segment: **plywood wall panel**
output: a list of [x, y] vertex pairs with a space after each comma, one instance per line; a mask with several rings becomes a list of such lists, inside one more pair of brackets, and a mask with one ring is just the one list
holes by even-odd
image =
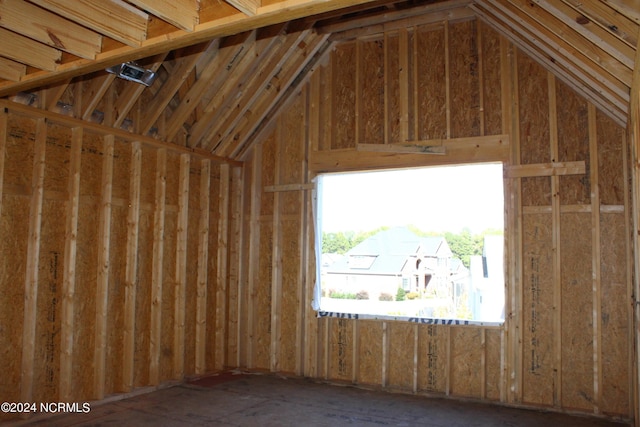
[[479, 70], [482, 72], [483, 78], [481, 84], [483, 107], [482, 113], [484, 117], [484, 134], [491, 135], [502, 133], [503, 122], [501, 101], [502, 93], [502, 82], [500, 48], [500, 36], [486, 24], [479, 22], [478, 27], [482, 42], [480, 53], [482, 60]]
[[[164, 230], [162, 276], [161, 307], [161, 319], [160, 326], [161, 330], [160, 353], [159, 365], [160, 367], [160, 383], [173, 379], [173, 361], [175, 356], [173, 347], [174, 341], [174, 337], [175, 305], [177, 301], [175, 274], [176, 262], [177, 228], [177, 212], [166, 210], [164, 221]], [[174, 191], [170, 191], [170, 183], [177, 184], [177, 179], [174, 181], [170, 180], [172, 166], [169, 157], [167, 160], [167, 194]]]
[[480, 329], [471, 327], [467, 328], [453, 327], [451, 331], [451, 393], [456, 396], [481, 397], [482, 383], [482, 354], [483, 350]]
[[[519, 54], [517, 62], [518, 96], [520, 100], [518, 115], [519, 121], [521, 164], [549, 163], [551, 159], [549, 116], [549, 108], [547, 72], [539, 65], [523, 54]], [[522, 182], [522, 190], [523, 206], [539, 206], [551, 204], [551, 187], [550, 180], [543, 178], [524, 178]]]
[[630, 321], [628, 307], [628, 279], [624, 261], [626, 257], [625, 236], [625, 220], [622, 214], [602, 214], [600, 227], [603, 236], [608, 237], [601, 239], [601, 294], [603, 295], [601, 311], [603, 332], [601, 337], [602, 343], [602, 401], [599, 406], [603, 412], [612, 415], [627, 416], [632, 412], [629, 406], [630, 348], [628, 325]]
[[417, 92], [417, 107], [416, 118], [418, 122], [418, 133], [417, 138], [423, 140], [446, 138], [447, 134], [446, 110], [447, 108], [446, 95], [445, 39], [443, 25], [423, 26], [417, 28], [415, 33], [417, 54], [416, 56], [417, 64], [416, 88]]
[[385, 82], [386, 86], [385, 95], [387, 100], [386, 113], [385, 111], [387, 128], [385, 135], [387, 143], [401, 142], [400, 133], [400, 89], [399, 80], [400, 66], [399, 37], [397, 32], [385, 34], [384, 40], [386, 48], [385, 61], [386, 61]]
[[624, 130], [618, 126], [607, 116], [600, 112], [596, 112], [596, 122], [598, 150], [598, 174], [600, 190], [600, 200], [602, 205], [624, 205], [624, 175], [621, 170], [625, 153], [622, 141], [623, 141]]
[[592, 249], [591, 234], [583, 231], [591, 228], [591, 214], [568, 213], [561, 216], [561, 243], [560, 252], [561, 256], [562, 330], [562, 402], [564, 407], [589, 411], [593, 400], [593, 324], [592, 309], [593, 305], [592, 288]]
[[329, 342], [328, 364], [329, 368], [328, 375], [328, 379], [342, 381], [351, 381], [353, 376], [353, 354], [354, 350], [353, 324], [354, 320], [340, 318], [338, 319], [330, 319], [328, 332]]
[[300, 271], [300, 265], [297, 261], [302, 251], [299, 239], [301, 225], [299, 220], [285, 220], [280, 223], [281, 231], [282, 255], [282, 274], [281, 299], [279, 317], [280, 322], [279, 329], [279, 370], [284, 372], [295, 373], [299, 355], [298, 350], [298, 337], [301, 326], [299, 317], [301, 290], [299, 286]]
[[116, 139], [114, 145], [112, 195], [114, 200], [127, 200], [129, 196], [131, 153], [131, 144]]
[[479, 63], [477, 37], [477, 22], [473, 20], [449, 25], [449, 39], [450, 83], [451, 137], [455, 138], [460, 137], [479, 136], [481, 132], [480, 125], [480, 96], [479, 73]]
[[435, 325], [420, 325], [419, 330], [418, 390], [430, 393], [438, 393], [442, 394], [447, 392], [448, 372], [448, 338], [449, 331], [447, 327]]
[[[91, 396], [93, 380], [93, 361], [95, 344], [94, 339], [95, 332], [96, 306], [97, 254], [98, 256], [96, 241], [98, 241], [98, 197], [86, 198], [80, 198], [77, 245], [76, 282], [74, 297], [75, 304], [73, 345], [74, 357], [88, 362], [79, 365], [77, 369], [73, 371], [72, 388], [73, 395], [77, 400], [84, 396]], [[83, 173], [91, 162], [87, 157], [96, 155], [82, 153], [81, 188], [82, 192]], [[93, 180], [90, 172], [86, 180]]]
[[522, 398], [524, 403], [548, 406], [553, 405], [554, 363], [553, 340], [554, 335], [553, 312], [553, 294], [552, 257], [554, 253], [552, 243], [552, 220], [551, 215], [541, 214], [528, 214], [523, 217], [523, 280], [522, 313], [524, 330], [523, 335], [523, 349]]
[[65, 215], [65, 201], [51, 200], [45, 199], [43, 205], [41, 232], [37, 304], [36, 333], [34, 375], [34, 392], [33, 397], [36, 402], [44, 401], [49, 396], [58, 396], [60, 354], [61, 346], [60, 341], [61, 309], [63, 274], [63, 265], [65, 224], [57, 220]]
[[[105, 395], [126, 391], [119, 385], [123, 383], [123, 372], [122, 368], [124, 357], [124, 344], [122, 332], [124, 328], [124, 319], [126, 271], [126, 251], [122, 249], [127, 247], [127, 222], [128, 210], [127, 206], [116, 206], [111, 207], [111, 229], [109, 261], [110, 266], [108, 291], [107, 320], [106, 372], [105, 379]], [[114, 159], [114, 165], [120, 160], [127, 160], [129, 156]]]
[[47, 124], [47, 131], [46, 155], [45, 172], [45, 191], [51, 192], [66, 193], [68, 185], [69, 163], [69, 155], [71, 143], [71, 129], [59, 125]]
[[[136, 300], [135, 337], [134, 384], [139, 387], [149, 385], [149, 379], [151, 319], [151, 294], [153, 263], [153, 210], [141, 209], [139, 221], [138, 267]], [[148, 192], [148, 187], [154, 187], [153, 177], [155, 176], [155, 160], [151, 163], [152, 170], [144, 169], [147, 153], [143, 150], [142, 160], [144, 173], [142, 174], [141, 195]], [[142, 190], [147, 187], [147, 191]]]
[[332, 102], [332, 120], [333, 126], [332, 130], [333, 134], [331, 148], [343, 148], [354, 147], [355, 141], [356, 118], [355, 114], [356, 96], [356, 46], [355, 42], [342, 44], [333, 51], [332, 56], [332, 71], [333, 75], [332, 84], [333, 97]]
[[385, 98], [385, 69], [384, 40], [380, 39], [360, 42], [361, 62], [360, 73], [360, 92], [358, 96], [361, 101], [361, 111], [359, 111], [360, 121], [358, 141], [365, 143], [384, 143], [384, 138], [385, 124], [384, 120], [385, 110], [384, 106]]
[[383, 323], [378, 321], [359, 321], [358, 332], [358, 341], [357, 345], [358, 353], [358, 376], [357, 381], [359, 384], [372, 385], [381, 385], [383, 380], [382, 376], [383, 366], [383, 353], [385, 350], [383, 347]]
[[35, 139], [35, 120], [26, 117], [9, 114], [7, 136], [6, 153], [4, 169], [4, 180], [5, 192], [18, 192], [22, 194], [29, 194], [32, 180], [32, 170], [34, 151], [33, 142]]
[[[588, 123], [587, 102], [567, 86], [560, 82], [556, 82], [556, 97], [558, 128], [558, 162], [582, 161], [589, 163], [589, 130]], [[560, 177], [560, 201], [561, 205], [584, 204], [590, 204], [591, 188], [588, 172], [584, 175], [573, 175]]]
[[271, 300], [274, 296], [271, 294], [273, 259], [273, 225], [271, 221], [262, 221], [260, 229], [258, 271], [257, 280], [253, 290], [254, 292], [251, 296], [255, 302], [253, 307], [254, 329], [256, 338], [253, 343], [253, 366], [257, 369], [262, 369], [266, 370], [270, 369], [271, 355], [271, 335], [272, 331], [271, 318]]
[[388, 329], [387, 333], [388, 339], [388, 374], [387, 387], [408, 391], [413, 389], [414, 376], [413, 372], [415, 348], [414, 344], [415, 340], [415, 325], [407, 322], [388, 322]]
[[486, 371], [485, 378], [485, 396], [488, 400], [499, 401], [501, 396], [501, 391], [504, 387], [503, 382], [502, 369], [502, 331], [499, 329], [487, 329], [485, 339], [485, 367]]
[[[21, 352], [16, 350], [22, 348], [23, 332], [23, 317], [25, 287], [18, 285], [23, 283], [26, 276], [26, 260], [28, 236], [29, 197], [11, 195], [4, 192], [2, 200], [2, 210], [0, 214], [0, 252], [4, 260], [0, 265], [0, 304], [3, 308], [0, 318], [0, 359], [4, 365], [3, 376], [4, 380], [0, 382], [0, 395], [7, 401], [20, 401], [20, 387], [15, 386], [21, 382]], [[8, 419], [11, 414], [2, 414], [0, 420]]]

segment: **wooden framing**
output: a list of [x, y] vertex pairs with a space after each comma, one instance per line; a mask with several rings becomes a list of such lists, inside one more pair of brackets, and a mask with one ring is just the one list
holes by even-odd
[[155, 193], [153, 229], [153, 265], [152, 272], [151, 305], [150, 344], [150, 354], [149, 375], [151, 384], [156, 385], [160, 383], [161, 328], [161, 311], [163, 279], [164, 241], [165, 219], [165, 210], [167, 166], [167, 155], [166, 150], [162, 149], [157, 152], [157, 156], [155, 184]]
[[210, 204], [211, 163], [207, 160], [201, 160], [201, 167], [200, 196], [200, 210], [198, 252], [197, 290], [196, 309], [197, 310], [196, 319], [195, 370], [197, 374], [204, 374], [206, 371], [206, 329], [207, 307], [207, 290], [208, 272], [207, 268], [210, 212], [209, 214]]
[[25, 301], [23, 331], [22, 368], [21, 397], [25, 402], [33, 400], [33, 392], [37, 307], [39, 256], [44, 189], [45, 151], [46, 144], [46, 119], [38, 119], [36, 123], [36, 134], [35, 138], [31, 198], [29, 217], [29, 234], [26, 273], [25, 288]]
[[[47, 46], [45, 60], [0, 80], [0, 95], [47, 81], [50, 85], [0, 102], [0, 228], [16, 232], [2, 240], [14, 270], [0, 269], [0, 285], [18, 278], [23, 284], [15, 294], [18, 316], [8, 308], [6, 321], [19, 326], [2, 344], [22, 343], [21, 352], [7, 363], [8, 377], [17, 382], [15, 400], [88, 400], [235, 368], [294, 375], [424, 396], [444, 396], [635, 422], [639, 426], [640, 264], [637, 259], [640, 199], [640, 77], [636, 69], [640, 15], [623, 2], [584, 5], [573, 0], [536, 2], [533, 8], [522, 0], [455, 1], [456, 9], [422, 17], [409, 7], [368, 16], [363, 30], [336, 14], [325, 15], [318, 29], [313, 18], [283, 25], [279, 20], [336, 7], [309, 0], [289, 0], [285, 17], [275, 17], [284, 3], [254, 4], [248, 16], [221, 2], [219, 10], [198, 10], [198, 2], [182, 0], [182, 12], [172, 12], [173, 2], [113, 1], [116, 16], [136, 18], [134, 31], [90, 27], [91, 43], [108, 36], [106, 51], [95, 52], [81, 44], [57, 58], [60, 46]], [[312, 184], [315, 174], [501, 161], [505, 187], [505, 323], [496, 326], [405, 323], [316, 313], [311, 306], [316, 278]], [[74, 79], [75, 74], [133, 57], [134, 51], [159, 73], [159, 87], [132, 86], [110, 75]], [[57, 0], [38, 0], [38, 23], [54, 8], [69, 22], [88, 18], [89, 5], [73, 12]], [[34, 53], [24, 50], [16, 60], [35, 62]], [[135, 11], [149, 5], [148, 21]], [[62, 282], [46, 282], [59, 271], [63, 272]], [[213, 41], [200, 38], [213, 33], [227, 37]], [[163, 33], [164, 27], [180, 27], [179, 33]], [[3, 17], [0, 26], [8, 28], [16, 23]], [[250, 20], [238, 36], [239, 20]], [[59, 338], [43, 334], [59, 327]]]
[[124, 320], [123, 343], [123, 389], [128, 391], [132, 389], [134, 384], [135, 342], [136, 301], [138, 278], [138, 252], [141, 180], [142, 174], [142, 151], [140, 143], [134, 142], [131, 146], [131, 159], [129, 187], [129, 203], [127, 223], [126, 270]]
[[94, 383], [94, 393], [97, 399], [104, 398], [104, 387], [106, 372], [106, 358], [107, 334], [108, 284], [110, 271], [109, 254], [110, 248], [112, 192], [114, 145], [114, 136], [106, 136], [104, 142], [104, 155], [102, 169], [101, 196], [99, 219], [99, 229], [98, 264], [96, 298], [96, 327], [95, 336], [96, 341], [94, 357], [95, 372]]

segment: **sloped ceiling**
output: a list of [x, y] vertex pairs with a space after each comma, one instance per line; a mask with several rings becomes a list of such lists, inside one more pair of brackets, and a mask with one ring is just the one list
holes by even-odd
[[[0, 97], [23, 104], [207, 152], [223, 158], [239, 159], [256, 134], [266, 127], [284, 103], [336, 43], [392, 29], [427, 23], [477, 18], [487, 23], [622, 125], [626, 124], [640, 23], [640, 7], [635, 0], [612, 0], [585, 2], [574, 0], [375, 0], [73, 0], [0, 0]], [[149, 87], [117, 78], [104, 68], [130, 61], [156, 72], [157, 80]]]

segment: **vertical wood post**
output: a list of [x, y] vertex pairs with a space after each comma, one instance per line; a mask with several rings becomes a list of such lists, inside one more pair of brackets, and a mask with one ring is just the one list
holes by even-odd
[[113, 172], [114, 138], [111, 134], [104, 138], [104, 152], [102, 168], [101, 199], [99, 217], [98, 256], [98, 262], [96, 300], [95, 346], [94, 353], [94, 397], [99, 400], [104, 397], [107, 330], [108, 321], [107, 317], [108, 301], [108, 290], [110, 269], [109, 260], [111, 221], [111, 207]]
[[226, 365], [226, 355], [228, 331], [227, 316], [227, 304], [229, 303], [227, 298], [228, 278], [227, 272], [229, 244], [228, 238], [229, 230], [229, 210], [230, 188], [230, 167], [227, 163], [220, 165], [220, 185], [218, 211], [218, 233], [217, 256], [216, 300], [215, 315], [216, 322], [215, 347], [215, 369], [222, 370]]
[[36, 329], [39, 259], [44, 188], [45, 157], [47, 126], [45, 118], [37, 119], [34, 147], [34, 152], [32, 182], [29, 218], [29, 238], [27, 246], [27, 259], [25, 283], [25, 290], [22, 354], [21, 387], [21, 401], [30, 403], [33, 399]]
[[176, 253], [176, 264], [174, 281], [175, 285], [174, 328], [174, 338], [173, 349], [174, 353], [173, 364], [173, 377], [176, 379], [182, 379], [184, 374], [185, 334], [187, 270], [187, 257], [189, 190], [190, 164], [191, 158], [189, 154], [181, 154], [180, 159], [178, 205], [178, 215]]
[[61, 312], [61, 329], [60, 380], [59, 395], [61, 401], [68, 401], [72, 400], [73, 352], [74, 322], [74, 299], [76, 276], [76, 260], [79, 205], [81, 154], [83, 135], [83, 128], [73, 128], [72, 134], [69, 173], [68, 196], [66, 211], [65, 242], [64, 266]]
[[206, 372], [206, 346], [207, 304], [208, 270], [208, 262], [210, 207], [210, 186], [211, 164], [210, 160], [206, 159], [201, 161], [200, 202], [200, 208], [198, 250], [197, 290], [196, 303], [196, 333], [195, 368], [196, 374], [202, 374]]
[[590, 167], [591, 207], [592, 223], [592, 245], [593, 249], [592, 266], [593, 318], [593, 355], [594, 407], [594, 413], [599, 414], [602, 402], [602, 386], [603, 382], [602, 371], [602, 328], [601, 309], [602, 305], [601, 294], [601, 251], [600, 204], [598, 161], [598, 146], [596, 122], [596, 107], [589, 102], [588, 107], [588, 115]]
[[165, 148], [157, 150], [157, 165], [155, 191], [155, 201], [154, 224], [152, 281], [151, 298], [150, 346], [150, 355], [149, 378], [151, 385], [155, 385], [159, 384], [160, 378], [160, 364], [162, 329], [161, 327], [162, 307], [163, 256], [164, 246], [165, 211], [166, 191], [167, 159], [167, 153]]
[[123, 389], [129, 391], [133, 389], [134, 379], [135, 340], [136, 299], [138, 266], [137, 262], [140, 206], [140, 196], [142, 165], [142, 151], [140, 142], [133, 142], [131, 146], [131, 155], [129, 189], [129, 203], [127, 223], [126, 263], [125, 270], [125, 293], [123, 342]]

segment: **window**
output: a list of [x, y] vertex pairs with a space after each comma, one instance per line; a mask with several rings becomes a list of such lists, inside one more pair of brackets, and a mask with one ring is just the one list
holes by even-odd
[[321, 175], [317, 178], [316, 229], [319, 266], [314, 306], [322, 315], [405, 319], [420, 322], [459, 322], [498, 324], [504, 321], [504, 200], [502, 164], [491, 163], [461, 166], [433, 167], [387, 171]]

